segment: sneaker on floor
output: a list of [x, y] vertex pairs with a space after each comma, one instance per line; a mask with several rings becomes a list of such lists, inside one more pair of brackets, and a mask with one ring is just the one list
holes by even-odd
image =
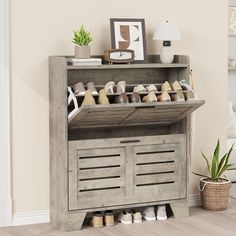
[[130, 213], [127, 211], [123, 211], [119, 214], [118, 218], [118, 222], [119, 221], [124, 224], [132, 224], [132, 217], [131, 213]]
[[141, 223], [142, 221], [142, 216], [140, 212], [135, 210], [131, 210], [132, 217], [133, 219], [133, 223]]
[[157, 210], [157, 220], [167, 220], [166, 207], [165, 205], [158, 205]]
[[147, 207], [143, 212], [143, 218], [147, 221], [155, 221], [156, 219], [154, 209], [154, 207]]

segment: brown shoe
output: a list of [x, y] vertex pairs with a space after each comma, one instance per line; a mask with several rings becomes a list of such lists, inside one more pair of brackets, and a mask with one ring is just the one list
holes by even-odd
[[143, 97], [142, 101], [145, 102], [157, 102], [157, 98], [154, 92], [150, 92], [148, 95]]
[[92, 94], [90, 90], [87, 90], [86, 92], [85, 90], [85, 94], [83, 102], [82, 102], [81, 106], [86, 105], [96, 105], [95, 99], [94, 99]]
[[172, 91], [172, 90], [168, 81], [165, 81], [161, 86], [161, 91]]
[[171, 99], [167, 91], [163, 91], [161, 95], [160, 96], [159, 95], [157, 99], [160, 103], [161, 102], [171, 101]]
[[105, 89], [102, 89], [99, 91], [98, 104], [107, 105], [109, 104], [109, 100], [106, 94]]
[[171, 84], [171, 87], [173, 91], [182, 91], [182, 88], [178, 81], [175, 81], [175, 82]]
[[116, 96], [114, 101], [115, 103], [119, 103], [124, 104], [129, 103], [129, 100], [126, 94], [124, 93], [121, 94], [117, 96]]
[[74, 94], [77, 96], [78, 95], [85, 95], [85, 91], [86, 91], [82, 82], [77, 82], [79, 83], [76, 83], [73, 87]]
[[92, 222], [91, 220], [91, 225], [95, 228], [100, 228], [104, 226], [103, 223], [103, 214], [99, 211], [97, 211], [93, 213]]
[[87, 90], [90, 90], [93, 96], [94, 95], [98, 95], [98, 93], [93, 82], [89, 82], [88, 84], [87, 82]]
[[108, 226], [109, 227], [114, 225], [115, 224], [114, 219], [114, 212], [112, 210], [109, 210], [105, 211], [104, 222], [105, 220], [105, 226]]
[[174, 94], [172, 94], [171, 99], [173, 101], [185, 101], [185, 99], [184, 95], [182, 91], [178, 91]]
[[139, 94], [137, 92], [133, 92], [130, 96], [130, 103], [141, 103], [141, 99]]

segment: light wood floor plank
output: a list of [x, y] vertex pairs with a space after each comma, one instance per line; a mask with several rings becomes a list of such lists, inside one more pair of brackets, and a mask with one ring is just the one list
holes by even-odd
[[100, 229], [96, 229], [86, 225], [81, 231], [65, 232], [54, 229], [49, 223], [23, 226], [0, 228], [0, 236], [165, 236], [163, 235], [172, 236], [236, 236], [236, 200], [232, 198], [229, 209], [225, 211], [216, 212], [204, 210], [199, 207], [192, 207], [190, 210], [190, 217], [182, 219], [178, 219], [170, 218], [166, 221], [145, 222], [138, 224], [125, 225], [118, 223], [112, 227], [105, 227]]

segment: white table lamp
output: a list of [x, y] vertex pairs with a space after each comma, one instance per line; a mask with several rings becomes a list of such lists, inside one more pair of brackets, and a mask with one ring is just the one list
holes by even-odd
[[172, 22], [166, 21], [159, 24], [156, 29], [153, 36], [153, 40], [162, 40], [163, 42], [163, 46], [160, 51], [160, 58], [162, 63], [172, 63], [174, 58], [174, 54], [171, 45], [171, 41], [176, 40], [180, 40], [181, 38], [180, 32], [177, 24]]

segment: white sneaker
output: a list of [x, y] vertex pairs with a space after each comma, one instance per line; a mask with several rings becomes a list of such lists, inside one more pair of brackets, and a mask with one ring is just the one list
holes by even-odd
[[159, 205], [157, 208], [157, 220], [167, 220], [166, 207], [165, 205]]
[[154, 207], [147, 207], [143, 212], [143, 216], [146, 221], [155, 221], [156, 219], [154, 209]]
[[130, 213], [126, 211], [122, 211], [119, 215], [118, 217], [118, 221], [119, 221], [124, 224], [132, 224], [132, 217], [131, 213]]
[[136, 211], [137, 210], [132, 210], [131, 212], [133, 220], [133, 223], [141, 223], [142, 221], [142, 217], [141, 213]]

